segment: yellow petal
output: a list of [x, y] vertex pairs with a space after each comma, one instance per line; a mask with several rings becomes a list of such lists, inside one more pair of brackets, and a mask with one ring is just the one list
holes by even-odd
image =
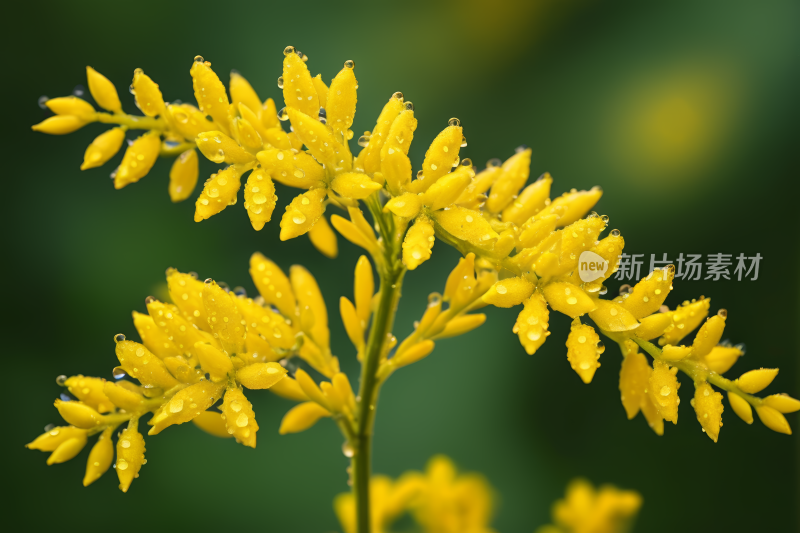
[[458, 204], [471, 209], [478, 209], [486, 199], [484, 195], [502, 174], [502, 168], [499, 164], [495, 166], [489, 166], [475, 176], [472, 182], [462, 194], [457, 201]]
[[199, 222], [217, 214], [236, 201], [238, 192], [241, 186], [241, 174], [237, 168], [232, 165], [212, 175], [210, 179], [206, 181], [203, 189], [195, 204], [195, 213], [194, 218], [195, 222]]
[[719, 342], [723, 333], [725, 325], [725, 319], [719, 315], [715, 315], [707, 320], [700, 329], [697, 334], [693, 343], [693, 352], [695, 357], [705, 357]]
[[535, 291], [530, 298], [524, 302], [524, 307], [518, 316], [513, 331], [518, 334], [520, 342], [530, 356], [537, 351], [545, 341], [550, 332], [548, 331], [549, 321], [549, 312], [546, 302], [540, 291]]
[[167, 106], [166, 117], [174, 129], [187, 140], [193, 142], [200, 133], [215, 130], [215, 123], [207, 119], [205, 114], [190, 104], [181, 104], [179, 105], [171, 104]]
[[328, 168], [333, 169], [343, 166], [336, 152], [341, 147], [329, 129], [314, 118], [290, 106], [287, 110], [294, 132], [317, 160]]
[[477, 246], [488, 247], [493, 244], [493, 239], [497, 239], [498, 235], [492, 228], [488, 221], [484, 219], [480, 212], [468, 209], [458, 206], [454, 206], [449, 209], [435, 212], [432, 216], [441, 227], [456, 238]]
[[778, 374], [779, 369], [769, 369], [761, 368], [761, 369], [749, 371], [741, 376], [735, 382], [743, 392], [754, 394], [762, 390], [770, 384]]
[[577, 317], [592, 311], [597, 308], [596, 302], [591, 299], [585, 292], [578, 287], [572, 284], [564, 282], [554, 282], [546, 285], [542, 291], [548, 303], [553, 309], [573, 318]]
[[242, 389], [234, 388], [228, 388], [225, 394], [221, 408], [222, 413], [225, 418], [228, 433], [233, 435], [236, 440], [246, 446], [256, 448], [256, 433], [260, 427], [256, 422], [252, 406], [243, 393]]
[[632, 291], [621, 302], [622, 306], [629, 310], [636, 318], [642, 318], [658, 311], [671, 289], [674, 275], [674, 266], [670, 265], [668, 268], [655, 270], [635, 285]]
[[451, 205], [460, 197], [463, 192], [470, 183], [475, 174], [470, 166], [459, 166], [458, 169], [442, 177], [436, 182], [432, 184], [422, 196], [422, 202], [433, 211], [439, 210]]
[[715, 346], [704, 358], [709, 370], [722, 374], [728, 371], [744, 352], [740, 348], [732, 346]]
[[483, 301], [488, 304], [506, 308], [515, 306], [520, 304], [531, 296], [536, 286], [524, 277], [512, 277], [496, 282], [483, 296]]
[[[270, 98], [268, 98], [259, 109], [258, 113], [262, 124], [266, 129], [281, 128], [279, 119], [277, 113], [277, 109], [274, 101]], [[256, 112], [256, 109], [252, 110]]]
[[256, 92], [248, 81], [238, 72], [232, 71], [230, 77], [229, 87], [232, 101], [235, 106], [239, 107], [239, 104], [243, 104], [250, 110], [254, 112], [261, 108], [261, 101]]
[[295, 379], [288, 376], [278, 382], [272, 387], [269, 390], [281, 397], [295, 401], [306, 401], [309, 399]]
[[121, 103], [117, 92], [113, 84], [104, 76], [91, 67], [87, 66], [87, 80], [90, 92], [98, 105], [103, 108], [113, 113], [117, 113], [121, 112]]
[[113, 461], [114, 455], [114, 448], [112, 439], [112, 435], [114, 428], [108, 427], [99, 436], [88, 457], [85, 475], [82, 483], [86, 487], [101, 477], [110, 467]]
[[631, 313], [621, 305], [615, 302], [601, 299], [594, 300], [597, 308], [589, 313], [590, 318], [603, 330], [613, 332], [633, 330], [641, 326]]
[[234, 436], [227, 432], [227, 427], [224, 419], [222, 418], [221, 413], [214, 411], [205, 411], [192, 419], [192, 422], [199, 428], [207, 433], [220, 438], [231, 438]]
[[502, 212], [502, 219], [520, 226], [545, 207], [549, 196], [552, 179], [549, 173], [545, 173], [533, 183], [527, 186], [519, 194]]
[[498, 178], [492, 187], [486, 203], [486, 207], [490, 212], [498, 213], [511, 204], [514, 198], [527, 181], [530, 171], [530, 160], [532, 149], [526, 149], [509, 158], [502, 166], [502, 173]]
[[257, 153], [258, 159], [266, 172], [275, 180], [288, 186], [306, 189], [322, 186], [325, 175], [324, 169], [310, 156], [304, 152], [294, 153], [290, 150], [281, 150], [269, 149]]
[[131, 183], [135, 183], [147, 174], [155, 163], [160, 151], [161, 143], [159, 132], [155, 131], [151, 131], [137, 138], [127, 149], [123, 157], [122, 162], [114, 174], [114, 188], [120, 189]]
[[[381, 111], [376, 124], [371, 133], [368, 145], [362, 150], [357, 159], [356, 166], [362, 168], [364, 172], [371, 175], [381, 170], [381, 151], [385, 141], [388, 137], [389, 132], [397, 116], [403, 111], [404, 107], [402, 97], [398, 98], [393, 96]], [[410, 166], [409, 168], [409, 181], [410, 179]], [[413, 118], [413, 111], [410, 116]]]
[[205, 157], [215, 163], [240, 164], [246, 164], [254, 161], [255, 157], [247, 151], [233, 139], [221, 131], [207, 131], [199, 134], [195, 140], [198, 147]]
[[327, 348], [329, 343], [328, 316], [323, 296], [316, 281], [309, 271], [300, 265], [293, 265], [290, 270], [290, 281], [297, 300], [301, 315], [307, 310], [313, 317], [313, 326], [309, 332], [318, 346], [322, 348]]
[[777, 394], [766, 397], [763, 401], [764, 405], [771, 407], [781, 413], [791, 413], [800, 410], [800, 401], [785, 394]]
[[[180, 278], [187, 275], [173, 274], [168, 277], [177, 288], [169, 291], [179, 296], [180, 300], [172, 299], [181, 302], [183, 315], [170, 306], [151, 298], [146, 299], [147, 309], [155, 324], [167, 338], [171, 338], [173, 343], [182, 354], [194, 354], [194, 344], [204, 340], [203, 333], [192, 324], [208, 328], [207, 317], [201, 294], [204, 285], [191, 278], [196, 284]], [[203, 313], [194, 314], [192, 310], [197, 311], [197, 306], [203, 309]], [[186, 316], [193, 317], [194, 321], [187, 319]], [[180, 285], [181, 280], [185, 285]]]
[[283, 95], [287, 108], [293, 108], [312, 117], [318, 117], [320, 104], [314, 83], [306, 65], [297, 54], [292, 53], [285, 56], [283, 62]]
[[105, 413], [113, 410], [114, 406], [108, 397], [104, 394], [104, 386], [105, 380], [99, 378], [77, 375], [68, 378], [64, 384], [70, 393], [83, 403], [91, 407], [100, 413]]
[[602, 195], [602, 189], [596, 187], [588, 191], [581, 191], [566, 193], [552, 201], [548, 207], [541, 212], [545, 214], [556, 214], [561, 213], [559, 221], [559, 226], [566, 226], [585, 216], [595, 205]]
[[134, 72], [133, 80], [131, 86], [138, 107], [146, 116], [153, 117], [157, 116], [163, 113], [165, 106], [162, 94], [157, 84], [138, 67]]
[[773, 408], [765, 405], [756, 408], [756, 411], [762, 423], [770, 429], [777, 432], [789, 435], [792, 434], [791, 429], [785, 417], [780, 412]]
[[48, 458], [46, 463], [49, 465], [63, 463], [75, 457], [83, 448], [87, 442], [86, 431], [67, 440], [58, 445], [58, 446]]
[[434, 340], [449, 338], [465, 334], [475, 329], [480, 326], [486, 321], [486, 314], [470, 314], [458, 316], [450, 320], [442, 331], [433, 337]]
[[381, 159], [379, 169], [386, 182], [387, 187], [392, 194], [396, 196], [400, 195], [407, 188], [411, 181], [411, 175], [412, 169], [410, 160], [406, 154], [398, 150], [393, 150], [391, 154], [388, 154]]
[[84, 160], [81, 166], [81, 170], [84, 170], [101, 166], [114, 156], [120, 149], [125, 139], [125, 131], [121, 128], [117, 127], [109, 130], [103, 133], [93, 140], [91, 144], [87, 148], [84, 156]]
[[60, 427], [55, 427], [44, 433], [25, 446], [29, 449], [47, 452], [51, 452], [58, 448], [63, 443], [70, 439], [79, 438], [86, 435], [86, 430], [70, 426], [62, 426]]
[[104, 384], [104, 393], [116, 407], [130, 411], [135, 411], [140, 408], [144, 398], [141, 394], [123, 386], [123, 384], [132, 382], [116, 382], [106, 381]]
[[650, 340], [662, 335], [667, 328], [672, 324], [673, 319], [673, 315], [670, 311], [665, 313], [656, 313], [640, 320], [640, 326], [635, 330], [634, 334], [639, 338], [646, 340]]
[[279, 433], [283, 435], [286, 434], [302, 432], [313, 426], [320, 418], [332, 416], [330, 412], [315, 402], [304, 402], [294, 407], [287, 412], [282, 421], [280, 426]]
[[[423, 188], [415, 192], [423, 192], [429, 188], [443, 176], [448, 173], [455, 164], [458, 164], [460, 147], [463, 135], [461, 127], [453, 125], [445, 128], [433, 141], [427, 151], [422, 165], [423, 175], [419, 178]], [[392, 142], [391, 136], [388, 142]]]
[[45, 102], [46, 106], [54, 113], [58, 115], [62, 115], [87, 116], [87, 120], [96, 112], [91, 104], [82, 99], [75, 96], [68, 96], [49, 99]]
[[133, 316], [134, 327], [136, 328], [143, 343], [152, 353], [161, 359], [172, 356], [182, 355], [183, 351], [174, 344], [167, 333], [156, 325], [153, 318], [146, 314], [139, 313], [134, 311]]
[[752, 408], [748, 402], [733, 392], [728, 392], [728, 399], [734, 412], [744, 421], [748, 424], [752, 424], [753, 420]]
[[238, 310], [235, 295], [224, 290], [214, 280], [206, 280], [203, 292], [203, 301], [208, 314], [208, 325], [215, 338], [221, 343], [224, 350], [230, 355], [244, 352], [244, 340], [246, 336], [246, 329], [244, 321]]
[[327, 109], [328, 105], [327, 102], [329, 91], [328, 87], [322, 79], [320, 74], [311, 79], [312, 80], [319, 99], [320, 107]]
[[251, 389], [267, 389], [273, 386], [287, 375], [286, 369], [277, 362], [270, 362], [266, 363], [257, 363], [246, 366], [237, 371], [236, 378], [244, 387]]
[[676, 378], [677, 368], [671, 367], [666, 363], [659, 360], [655, 360], [653, 370], [650, 377], [648, 385], [648, 393], [651, 400], [664, 420], [674, 422], [676, 425], [678, 417], [678, 405], [680, 402], [678, 395], [678, 390], [680, 386]]
[[645, 396], [651, 370], [646, 357], [638, 351], [638, 347], [631, 340], [626, 343], [629, 346], [628, 351], [623, 360], [621, 367], [619, 381], [619, 388], [621, 396], [621, 401], [629, 420], [634, 418], [639, 411]]
[[338, 254], [338, 244], [336, 236], [331, 227], [323, 215], [311, 229], [308, 234], [311, 241], [315, 248], [328, 258], [336, 258]]
[[381, 185], [375, 182], [366, 174], [355, 172], [350, 172], [337, 175], [333, 180], [331, 186], [335, 192], [347, 198], [358, 199], [364, 199], [371, 195], [372, 193], [381, 189]]
[[324, 203], [327, 193], [325, 189], [312, 189], [294, 198], [290, 204], [286, 207], [286, 211], [283, 215], [280, 223], [281, 228], [280, 239], [283, 241], [302, 235], [309, 231], [320, 218], [324, 212]]
[[407, 232], [402, 245], [403, 253], [402, 259], [405, 266], [410, 270], [414, 270], [422, 263], [429, 259], [431, 255], [431, 251], [435, 240], [433, 223], [426, 217], [419, 217]]
[[59, 413], [66, 422], [73, 426], [83, 429], [91, 429], [100, 424], [102, 419], [101, 415], [93, 408], [87, 405], [77, 401], [64, 401], [57, 399], [54, 404]]
[[231, 123], [231, 130], [233, 138], [245, 149], [251, 151], [257, 151], [261, 149], [263, 145], [262, 138], [258, 131], [249, 120], [239, 117], [235, 117]]
[[577, 373], [583, 382], [587, 384], [591, 382], [596, 371], [600, 364], [598, 361], [603, 349], [597, 345], [600, 341], [599, 337], [593, 328], [587, 325], [581, 324], [579, 320], [575, 319], [571, 325], [571, 329], [566, 344], [568, 349], [567, 357], [572, 369]]
[[372, 301], [374, 296], [374, 279], [372, 266], [368, 258], [364, 255], [360, 256], [355, 269], [354, 282], [354, 294], [355, 306], [357, 315], [365, 327], [371, 314]]
[[277, 198], [275, 191], [275, 187], [269, 175], [262, 168], [257, 168], [249, 176], [245, 186], [244, 196], [245, 200], [245, 205], [251, 224], [256, 231], [261, 230], [266, 223], [270, 221], [276, 204]]
[[390, 211], [396, 215], [403, 218], [414, 218], [419, 212], [422, 206], [422, 203], [418, 195], [411, 193], [406, 193], [389, 200], [385, 205], [383, 211], [385, 212]]
[[358, 351], [364, 348], [364, 328], [354, 306], [346, 297], [342, 296], [340, 299], [340, 315], [346, 331], [349, 338]]
[[140, 381], [143, 385], [159, 387], [166, 390], [178, 384], [177, 380], [170, 374], [161, 360], [150, 352], [144, 345], [128, 340], [122, 340], [116, 344], [116, 354], [120, 364], [127, 374]]
[[431, 353], [435, 347], [435, 343], [431, 340], [425, 340], [409, 347], [405, 350], [395, 355], [391, 360], [392, 364], [397, 368], [409, 365], [422, 359]]
[[380, 149], [380, 159], [382, 160], [391, 155], [398, 152], [407, 155], [417, 126], [417, 122], [413, 110], [405, 109], [395, 117]]
[[357, 81], [354, 75], [353, 68], [344, 67], [334, 78], [331, 83], [330, 89], [327, 94], [327, 106], [325, 106], [327, 114], [327, 122], [334, 132], [341, 133], [351, 128], [356, 110], [357, 92]]
[[223, 133], [229, 134], [229, 120], [231, 116], [229, 99], [224, 86], [214, 71], [210, 67], [210, 63], [194, 60], [190, 72], [192, 77], [195, 97], [201, 111], [206, 115], [211, 116], [215, 123]]
[[170, 171], [169, 195], [173, 202], [179, 202], [188, 198], [193, 192], [197, 182], [199, 173], [199, 163], [197, 153], [193, 148], [180, 154], [175, 160]]
[[250, 274], [258, 291], [267, 304], [275, 305], [285, 317], [295, 317], [296, 309], [296, 302], [289, 279], [275, 263], [259, 253], [251, 255], [250, 266]]
[[716, 391], [707, 383], [695, 383], [695, 394], [693, 400], [693, 404], [698, 420], [706, 434], [715, 442], [717, 442], [722, 422], [722, 413], [724, 409], [722, 402], [722, 394]]
[[521, 231], [518, 238], [518, 249], [531, 248], [537, 245], [541, 242], [555, 230], [558, 218], [555, 214], [541, 217], [532, 217], [520, 227]]
[[672, 325], [668, 327], [663, 335], [659, 340], [659, 345], [672, 344], [676, 344], [701, 324], [707, 315], [710, 304], [710, 298], [704, 298], [681, 306], [676, 309], [673, 314], [673, 321]]
[[664, 347], [662, 351], [661, 358], [666, 361], [674, 362], [679, 361], [689, 356], [692, 352], [692, 348], [688, 346], [675, 346], [669, 345]]

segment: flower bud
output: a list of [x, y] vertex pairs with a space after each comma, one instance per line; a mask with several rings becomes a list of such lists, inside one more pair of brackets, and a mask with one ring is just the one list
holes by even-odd
[[134, 76], [131, 86], [133, 89], [137, 105], [142, 112], [147, 116], [154, 117], [163, 113], [165, 106], [162, 94], [157, 84], [138, 67], [134, 72]]
[[234, 436], [227, 432], [227, 428], [225, 420], [219, 412], [213, 411], [204, 411], [192, 420], [193, 423], [202, 430], [214, 436], [221, 438], [231, 438]]
[[564, 282], [553, 282], [546, 285], [543, 290], [544, 296], [551, 307], [555, 310], [574, 318], [595, 310], [597, 306], [596, 302], [582, 290], [578, 287], [570, 283]]
[[27, 449], [38, 450], [46, 452], [51, 452], [57, 449], [63, 443], [71, 439], [79, 438], [86, 435], [86, 430], [72, 426], [62, 426], [53, 428], [47, 431], [26, 445]]
[[281, 435], [301, 432], [306, 430], [313, 426], [320, 418], [331, 416], [330, 412], [315, 402], [305, 402], [295, 406], [286, 413], [281, 423], [279, 431]]
[[780, 412], [773, 408], [766, 405], [756, 407], [756, 411], [762, 423], [770, 429], [777, 432], [789, 435], [792, 434], [791, 429], [785, 417]]
[[230, 103], [224, 86], [217, 76], [206, 62], [200, 61], [194, 61], [190, 70], [193, 81], [194, 94], [201, 111], [206, 115], [210, 115], [216, 124], [222, 129], [223, 133], [228, 133]]
[[432, 340], [424, 340], [412, 346], [397, 354], [390, 360], [394, 367], [397, 368], [403, 367], [423, 359], [433, 351], [435, 344]]
[[155, 413], [152, 419], [148, 423], [153, 427], [149, 430], [148, 435], [156, 435], [171, 425], [182, 424], [194, 419], [213, 405], [222, 395], [225, 385], [203, 380], [180, 390], [161, 406]]
[[433, 224], [429, 218], [423, 216], [418, 218], [407, 232], [402, 245], [403, 253], [403, 264], [410, 270], [414, 270], [421, 264], [430, 258], [433, 245], [435, 241]]
[[[297, 54], [289, 54], [284, 57], [283, 64], [283, 95], [286, 105], [312, 117], [318, 116], [320, 107], [318, 94], [309, 71], [305, 63]], [[317, 122], [319, 130], [325, 128]], [[293, 126], [296, 121], [292, 120]]]
[[114, 156], [120, 149], [125, 139], [125, 132], [120, 126], [109, 130], [103, 133], [93, 140], [86, 150], [84, 156], [84, 160], [80, 168], [84, 170], [101, 166]]
[[261, 107], [261, 101], [258, 95], [249, 82], [238, 72], [232, 71], [230, 77], [229, 88], [233, 104], [238, 107], [241, 103], [254, 112], [258, 111]]
[[102, 416], [93, 408], [85, 404], [75, 401], [64, 401], [57, 399], [54, 404], [57, 409], [64, 420], [73, 426], [84, 429], [90, 429], [100, 424], [102, 420]]
[[137, 138], [127, 149], [123, 157], [122, 162], [115, 172], [114, 181], [114, 188], [121, 189], [129, 184], [137, 182], [149, 172], [159, 155], [161, 146], [160, 135], [158, 131], [151, 131]]
[[237, 194], [241, 186], [241, 174], [235, 166], [229, 166], [213, 175], [206, 182], [202, 191], [195, 204], [196, 208], [194, 217], [195, 223], [209, 218], [225, 209], [226, 207], [235, 203], [237, 199]]
[[672, 325], [668, 326], [663, 335], [659, 340], [658, 344], [662, 346], [666, 344], [676, 344], [687, 335], [700, 325], [707, 315], [710, 304], [710, 299], [706, 298], [685, 304], [677, 308], [673, 313], [673, 321]]
[[133, 480], [138, 477], [138, 474], [145, 461], [145, 444], [143, 436], [138, 432], [137, 421], [132, 420], [119, 437], [117, 444], [117, 450], [116, 471], [120, 483], [119, 487], [123, 492], [127, 492]]
[[144, 385], [157, 387], [167, 390], [178, 384], [177, 380], [170, 374], [161, 360], [155, 356], [143, 345], [133, 341], [125, 340], [116, 344], [115, 351], [120, 364], [127, 374], [140, 381]]
[[511, 204], [514, 198], [526, 182], [529, 176], [530, 166], [531, 149], [526, 149], [514, 155], [504, 162], [502, 166], [502, 173], [491, 188], [486, 204], [486, 208], [493, 213], [498, 213]]
[[549, 322], [549, 313], [545, 299], [539, 291], [535, 291], [524, 303], [524, 308], [519, 314], [513, 329], [513, 332], [518, 334], [520, 342], [530, 356], [542, 345], [550, 334], [548, 330]]
[[448, 209], [435, 212], [433, 216], [437, 223], [446, 231], [456, 238], [482, 248], [491, 247], [498, 236], [487, 220], [482, 216], [480, 212], [457, 206], [454, 206]]
[[104, 393], [104, 386], [105, 380], [99, 378], [89, 377], [80, 375], [71, 377], [66, 380], [65, 385], [71, 394], [78, 398], [81, 402], [91, 407], [101, 413], [112, 411], [114, 407], [109, 399]]
[[598, 344], [600, 341], [599, 337], [593, 328], [588, 325], [581, 324], [580, 320], [576, 318], [572, 323], [571, 328], [566, 344], [568, 349], [567, 357], [572, 369], [577, 373], [583, 382], [587, 384], [591, 382], [596, 371], [600, 367], [599, 358], [603, 350]]
[[753, 420], [752, 408], [748, 402], [743, 398], [732, 392], [728, 392], [728, 399], [734, 412], [744, 421], [748, 424], [752, 424]]
[[282, 216], [280, 227], [281, 227], [280, 238], [283, 241], [297, 237], [308, 232], [316, 223], [323, 214], [325, 209], [324, 201], [327, 195], [326, 189], [313, 189], [297, 196], [292, 201], [286, 208], [286, 212]]
[[87, 122], [83, 119], [79, 117], [71, 115], [58, 115], [48, 118], [38, 124], [32, 126], [32, 130], [48, 134], [57, 135], [69, 134], [83, 127]]
[[671, 367], [666, 363], [659, 360], [655, 360], [653, 370], [650, 377], [648, 385], [648, 390], [649, 396], [661, 417], [676, 424], [678, 417], [678, 406], [680, 402], [678, 395], [679, 384], [676, 377], [678, 369], [675, 367]]
[[179, 202], [188, 198], [194, 190], [198, 179], [199, 171], [199, 165], [197, 153], [193, 148], [180, 154], [175, 160], [171, 168], [169, 176], [170, 180], [168, 189], [170, 197], [173, 202]]
[[117, 92], [113, 84], [104, 76], [91, 67], [87, 66], [87, 80], [89, 89], [92, 96], [99, 106], [113, 113], [122, 113], [121, 103]]
[[225, 394], [221, 410], [225, 418], [228, 433], [234, 436], [235, 439], [246, 446], [256, 448], [256, 433], [259, 428], [255, 418], [251, 403], [247, 399], [241, 390], [237, 388], [229, 388]]
[[287, 370], [277, 362], [270, 362], [266, 363], [257, 363], [246, 366], [237, 371], [236, 378], [244, 387], [251, 389], [268, 389], [284, 378], [287, 374]]
[[358, 199], [364, 199], [370, 196], [372, 193], [381, 189], [381, 185], [372, 180], [368, 175], [357, 172], [349, 172], [338, 174], [332, 181], [331, 186], [334, 191], [345, 198]]
[[623, 360], [621, 367], [619, 381], [619, 388], [621, 396], [621, 401], [629, 420], [634, 418], [639, 411], [643, 401], [646, 397], [646, 392], [651, 371], [647, 358], [643, 354], [638, 351], [638, 346], [632, 341], [626, 341], [625, 345], [627, 352]]
[[739, 347], [723, 346], [715, 346], [704, 358], [709, 370], [722, 374], [728, 371], [744, 352]]
[[[461, 126], [448, 126], [437, 135], [426, 152], [422, 167], [424, 179], [422, 181], [423, 186], [422, 189], [414, 192], [423, 192], [427, 190], [442, 177], [449, 173], [455, 161], [457, 165], [458, 156], [463, 135]], [[387, 146], [393, 143], [390, 131]], [[405, 154], [408, 150], [408, 146], [405, 146]]]
[[229, 355], [209, 344], [201, 341], [195, 344], [195, 351], [203, 371], [209, 374], [213, 382], [220, 382], [226, 380], [229, 374], [233, 373], [234, 369]]
[[495, 283], [482, 297], [483, 301], [489, 304], [497, 307], [508, 308], [518, 305], [530, 297], [535, 289], [535, 285], [527, 279], [523, 277], [513, 277], [504, 279]]
[[724, 408], [722, 402], [722, 394], [716, 391], [706, 382], [695, 383], [695, 393], [693, 401], [693, 405], [699, 422], [706, 433], [714, 442], [717, 442], [722, 422], [722, 413]]
[[[327, 113], [327, 117], [328, 123], [334, 131], [340, 133], [349, 129], [352, 125], [356, 109], [357, 93], [357, 81], [354, 73], [354, 69], [345, 67], [333, 78], [329, 91], [327, 91], [325, 109]], [[313, 80], [316, 94], [320, 93], [317, 89], [322, 80], [317, 81]]]
[[761, 369], [749, 371], [741, 376], [735, 382], [742, 391], [752, 394], [760, 391], [767, 387], [774, 379], [777, 376], [779, 369], [769, 369], [761, 368]]
[[101, 477], [109, 468], [113, 462], [114, 454], [114, 448], [112, 440], [113, 427], [108, 426], [100, 435], [91, 450], [87, 462], [86, 470], [82, 485], [86, 487]]

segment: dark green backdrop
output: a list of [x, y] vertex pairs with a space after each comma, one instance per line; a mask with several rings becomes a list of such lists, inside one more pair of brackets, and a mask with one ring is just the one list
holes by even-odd
[[[301, 2], [147, 2], [30, 2], [5, 11], [3, 104], [4, 338], [5, 413], [3, 435], [4, 523], [69, 530], [92, 526], [124, 531], [242, 527], [272, 531], [328, 532], [338, 530], [330, 501], [347, 487], [340, 435], [328, 421], [301, 435], [279, 437], [276, 427], [290, 404], [266, 393], [252, 395], [261, 429], [257, 451], [206, 436], [188, 423], [147, 440], [148, 463], [128, 494], [119, 492], [112, 472], [85, 490], [81, 485], [86, 454], [69, 463], [47, 468], [45, 455], [22, 447], [57, 419], [55, 376], [79, 372], [108, 377], [115, 362], [112, 337], [118, 331], [136, 337], [129, 317], [160, 284], [169, 265], [248, 287], [247, 260], [259, 249], [284, 267], [302, 262], [317, 276], [332, 314], [333, 346], [351, 377], [357, 372], [352, 351], [335, 313], [339, 296], [349, 293], [358, 250], [343, 241], [338, 261], [325, 259], [303, 238], [279, 245], [277, 221], [256, 234], [240, 204], [201, 224], [192, 222], [193, 200], [172, 206], [167, 195], [168, 162], [160, 162], [143, 181], [116, 192], [108, 178], [119, 157], [100, 170], [78, 171], [84, 148], [102, 129], [95, 126], [60, 139], [30, 132], [30, 125], [44, 118], [36, 98], [70, 94], [90, 64], [117, 84], [127, 111], [136, 111], [126, 88], [137, 66], [159, 82], [166, 98], [193, 101], [188, 70], [196, 53], [205, 56], [226, 82], [230, 68], [241, 70], [263, 96], [277, 97], [282, 48], [291, 43], [310, 56], [309, 67], [329, 81], [346, 59], [354, 59], [360, 87], [356, 131], [371, 129], [381, 105], [397, 89], [415, 103], [419, 126], [411, 155], [418, 169], [427, 144], [452, 116], [461, 118], [470, 145], [462, 153], [481, 165], [491, 157], [508, 157], [520, 143], [533, 147], [533, 175], [550, 170], [556, 191], [602, 185], [606, 194], [597, 207], [626, 238], [627, 251], [641, 253], [759, 253], [764, 257], [758, 281], [676, 282], [670, 305], [703, 294], [713, 296], [712, 307], [729, 309], [728, 338], [748, 345], [747, 355], [733, 370], [780, 365], [781, 373], [769, 391], [798, 395], [797, 173], [800, 13], [797, 2], [692, 2], [645, 6], [635, 2]], [[502, 531], [530, 531], [549, 520], [549, 507], [574, 475], [638, 490], [645, 496], [637, 531], [797, 531], [798, 437], [775, 434], [756, 422], [749, 428], [726, 407], [720, 441], [715, 445], [701, 431], [689, 406], [692, 384], [683, 378], [681, 423], [657, 438], [640, 418], [626, 421], [617, 390], [619, 352], [610, 346], [592, 385], [583, 385], [565, 361], [566, 318], [554, 318], [551, 338], [536, 356], [527, 356], [511, 332], [515, 310], [490, 310], [488, 323], [475, 333], [441, 344], [432, 357], [397, 374], [384, 388], [376, 430], [374, 471], [394, 475], [421, 467], [435, 453], [447, 453], [465, 469], [484, 472], [500, 494], [495, 526]], [[395, 333], [407, 335], [431, 291], [440, 290], [457, 254], [438, 243], [432, 260], [408, 275]], [[798, 415], [788, 415], [795, 432]]]

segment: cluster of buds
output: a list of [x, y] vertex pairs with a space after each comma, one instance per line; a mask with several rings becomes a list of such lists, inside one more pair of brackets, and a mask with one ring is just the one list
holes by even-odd
[[542, 526], [535, 533], [626, 533], [632, 530], [633, 523], [642, 504], [642, 496], [635, 491], [621, 490], [608, 484], [596, 489], [587, 481], [579, 478], [572, 481], [567, 488], [565, 498], [554, 503], [552, 507], [552, 516], [553, 524]]
[[[232, 291], [210, 279], [200, 282], [195, 275], [168, 269], [167, 282], [172, 303], [162, 302], [150, 296], [146, 300], [147, 314], [133, 312], [133, 321], [142, 343], [129, 340], [121, 333], [114, 337], [119, 365], [113, 370], [114, 380], [83, 376], [61, 377], [56, 381], [69, 391], [54, 404], [69, 426], [50, 428], [27, 447], [52, 452], [47, 464], [61, 463], [77, 456], [91, 435], [100, 435], [89, 456], [84, 484], [89, 485], [110, 468], [114, 457], [113, 434], [121, 424], [128, 423], [117, 439], [115, 465], [122, 491], [126, 491], [144, 463], [144, 439], [137, 429], [140, 417], [151, 414], [149, 435], [156, 435], [168, 427], [191, 421], [206, 432], [221, 437], [231, 437], [246, 446], [255, 447], [258, 428], [252, 406], [242, 389], [269, 389], [276, 394], [301, 403], [288, 413], [281, 430], [287, 432], [300, 430], [298, 425], [309, 424], [308, 404], [314, 400], [330, 408], [319, 416], [346, 413], [351, 417], [355, 400], [347, 377], [339, 371], [338, 360], [330, 352], [327, 311], [316, 281], [306, 269], [294, 265], [288, 276], [274, 263], [260, 254], [253, 254], [250, 267], [253, 280], [261, 295], [249, 299], [241, 288]], [[299, 370], [295, 381], [284, 366], [296, 355], [322, 375], [330, 377], [334, 386], [318, 388], [303, 370]]]

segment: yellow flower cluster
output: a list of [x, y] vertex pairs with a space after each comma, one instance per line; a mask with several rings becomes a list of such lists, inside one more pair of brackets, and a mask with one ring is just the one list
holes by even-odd
[[[489, 525], [493, 514], [494, 500], [493, 489], [482, 475], [471, 473], [459, 474], [454, 464], [449, 458], [439, 455], [429, 460], [425, 473], [410, 470], [394, 481], [386, 476], [376, 475], [371, 478], [370, 487], [373, 508], [371, 532], [376, 533], [386, 533], [394, 522], [409, 513], [424, 533], [490, 533], [494, 531]], [[334, 502], [334, 508], [345, 533], [356, 533], [356, 502], [352, 493], [344, 493], [337, 496]]]
[[575, 479], [569, 485], [564, 499], [556, 502], [552, 508], [552, 519], [554, 524], [540, 527], [536, 533], [625, 533], [630, 532], [636, 516], [642, 504], [642, 498], [637, 492], [621, 490], [609, 485], [603, 486], [596, 490], [587, 480]]
[[[330, 352], [326, 309], [316, 281], [306, 269], [294, 265], [288, 275], [262, 254], [254, 254], [250, 263], [251, 276], [261, 295], [253, 300], [239, 290], [232, 292], [210, 279], [200, 282], [195, 276], [168, 269], [167, 282], [172, 303], [161, 302], [151, 296], [146, 299], [147, 314], [133, 312], [133, 320], [142, 342], [128, 341], [122, 333], [114, 337], [119, 365], [114, 371], [115, 381], [83, 376], [59, 377], [58, 381], [74, 397], [73, 401], [56, 400], [55, 406], [69, 426], [49, 429], [27, 447], [52, 452], [47, 464], [63, 463], [79, 453], [91, 435], [101, 434], [89, 457], [84, 485], [92, 483], [111, 466], [114, 454], [111, 435], [124, 422], [129, 423], [118, 439], [116, 467], [122, 490], [126, 491], [144, 463], [144, 439], [138, 431], [139, 418], [151, 412], [149, 435], [155, 435], [170, 426], [191, 421], [207, 432], [220, 437], [232, 437], [246, 446], [255, 447], [258, 428], [252, 407], [242, 389], [270, 389], [277, 394], [301, 403], [287, 414], [281, 433], [304, 430], [322, 416], [352, 416], [355, 400], [347, 377], [339, 371], [338, 361]], [[287, 375], [287, 370], [277, 362], [296, 355], [331, 380], [318, 386], [300, 369], [296, 381]], [[360, 306], [372, 299], [363, 292], [367, 289], [362, 266]], [[140, 383], [122, 379], [127, 375]]]

